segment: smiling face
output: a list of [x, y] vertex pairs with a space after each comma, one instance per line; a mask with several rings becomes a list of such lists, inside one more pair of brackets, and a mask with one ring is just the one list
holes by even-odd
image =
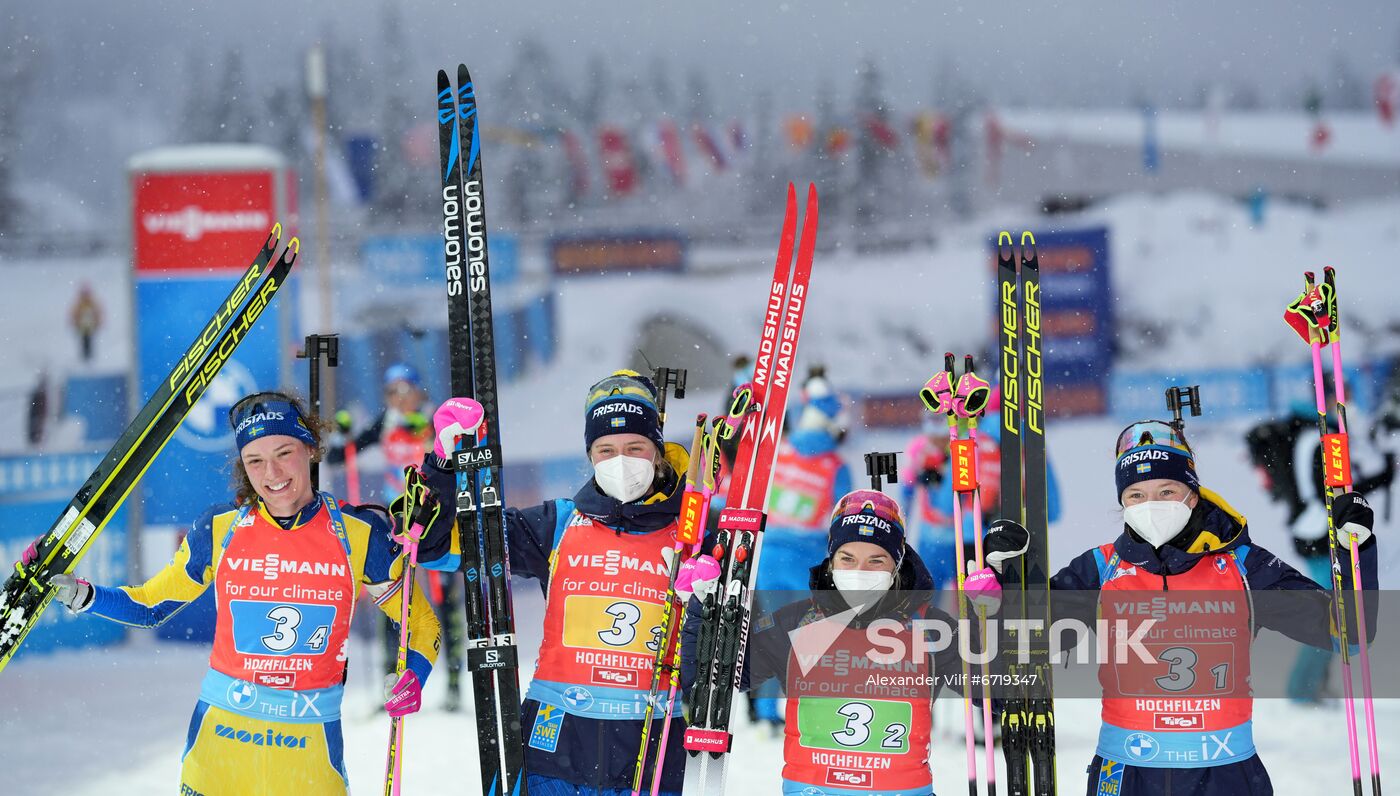
[[1134, 483], [1124, 490], [1121, 496], [1121, 503], [1125, 508], [1137, 504], [1149, 501], [1157, 501], [1184, 502], [1188, 508], [1194, 508], [1200, 498], [1184, 482], [1168, 479], [1154, 479]]
[[310, 476], [313, 449], [301, 440], [285, 435], [274, 435], [253, 440], [244, 446], [240, 453], [240, 459], [249, 481], [272, 515], [278, 517], [291, 516], [312, 500], [313, 493]]
[[847, 543], [838, 548], [832, 556], [832, 568], [838, 570], [858, 570], [895, 572], [895, 562], [892, 556], [882, 547], [873, 543], [856, 541]]

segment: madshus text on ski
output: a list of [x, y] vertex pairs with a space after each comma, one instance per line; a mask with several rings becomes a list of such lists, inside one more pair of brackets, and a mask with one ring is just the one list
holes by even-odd
[[[459, 573], [465, 611], [462, 646], [473, 711], [457, 725], [468, 762], [455, 793], [710, 795], [745, 790], [729, 783], [737, 710], [781, 738], [784, 794], [931, 796], [935, 701], [960, 700], [969, 793], [1058, 794], [1055, 687], [1067, 683], [1051, 624], [1079, 620], [1144, 655], [1092, 661], [1102, 711], [1096, 745], [1081, 787], [1098, 796], [1272, 794], [1267, 747], [1254, 745], [1249, 641], [1264, 628], [1340, 656], [1350, 771], [1336, 771], [1337, 792], [1382, 792], [1369, 648], [1378, 612], [1375, 518], [1351, 473], [1336, 271], [1308, 275], [1283, 317], [1312, 352], [1328, 583], [1317, 583], [1253, 541], [1244, 517], [1202, 480], [1185, 421], [1203, 410], [1197, 388], [1171, 387], [1164, 416], [1131, 423], [1116, 438], [1112, 457], [1086, 453], [1075, 469], [1112, 477], [1123, 521], [1069, 562], [1051, 562], [1050, 529], [1061, 507], [1045, 444], [1054, 393], [1043, 357], [1041, 272], [1033, 232], [997, 236], [995, 371], [950, 352], [908, 381], [930, 414], [901, 465], [895, 453], [866, 454], [868, 487], [859, 488], [837, 450], [849, 419], [823, 368], [797, 369], [820, 223], [817, 187], [788, 185], [771, 281], [765, 293], [735, 300], [762, 318], [759, 342], [737, 368], [723, 407], [695, 418], [689, 447], [664, 439], [668, 396], [684, 397], [687, 363], [601, 373], [583, 396], [583, 453], [591, 472], [574, 494], [512, 507], [503, 480], [508, 431], [501, 428], [481, 124], [471, 75], [437, 73], [440, 183], [451, 396], [418, 424], [421, 463], [409, 463], [388, 508], [347, 502], [318, 487], [323, 420], [294, 394], [279, 389], [245, 395], [228, 409], [235, 491], [196, 519], [171, 563], [139, 586], [96, 585], [78, 575], [84, 554], [285, 282], [300, 246], [276, 225], [242, 277], [59, 517], [25, 552], [0, 592], [0, 668], [4, 668], [52, 600], [77, 613], [138, 627], [156, 627], [211, 587], [218, 596], [214, 643], [181, 758], [179, 793], [348, 794], [340, 721], [354, 603], [364, 593], [394, 624], [392, 666], [381, 687], [388, 728], [383, 793], [422, 793], [403, 766], [415, 753], [413, 721], [436, 663], [442, 627], [417, 573]], [[536, 580], [546, 597], [535, 666], [524, 691], [511, 576]], [[948, 526], [947, 540], [918, 539], [917, 528]], [[942, 645], [925, 643], [932, 625], [945, 629]], [[995, 656], [964, 654], [996, 645]]]

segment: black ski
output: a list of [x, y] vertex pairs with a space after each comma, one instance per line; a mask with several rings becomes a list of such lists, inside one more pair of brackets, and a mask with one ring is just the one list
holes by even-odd
[[135, 417], [38, 544], [36, 561], [30, 565], [18, 564], [0, 592], [0, 671], [4, 668], [53, 596], [49, 581], [54, 574], [71, 573], [101, 531], [276, 294], [296, 259], [300, 243], [293, 237], [274, 266], [268, 267], [280, 245], [281, 224], [272, 229], [260, 252], [160, 386]]
[[1038, 258], [1033, 234], [1023, 231], [1020, 246], [1021, 296], [1024, 337], [1022, 349], [1025, 381], [1023, 437], [1024, 524], [1029, 533], [1029, 546], [1026, 554], [1023, 587], [1029, 596], [1030, 619], [1042, 619], [1039, 629], [1031, 631], [1030, 654], [1031, 679], [1027, 709], [1028, 751], [1033, 773], [1034, 793], [1038, 796], [1055, 796], [1057, 790], [1052, 682], [1052, 668], [1049, 657], [1048, 630], [1051, 624], [1050, 604], [1045, 431], [1046, 412], [1041, 324], [1042, 308]]
[[455, 91], [445, 70], [438, 72], [441, 190], [447, 287], [451, 388], [454, 396], [475, 398], [484, 408], [484, 419], [476, 440], [459, 440], [455, 462], [457, 474], [457, 523], [460, 536], [467, 620], [467, 666], [472, 676], [483, 794], [525, 794], [518, 666], [502, 499], [498, 396], [479, 131], [473, 85], [466, 67], [459, 64]]
[[[1001, 388], [1000, 443], [1001, 517], [1024, 523], [1022, 492], [1022, 426], [1024, 383], [1021, 362], [1020, 326], [1021, 322], [1020, 283], [1014, 240], [1009, 232], [1003, 231], [998, 236], [999, 366]], [[1022, 692], [1015, 697], [1003, 700], [1001, 720], [1003, 753], [1007, 771], [1006, 783], [1010, 796], [1026, 796], [1029, 792], [1029, 773], [1027, 723], [1028, 704]], [[1008, 616], [1024, 617], [1026, 613], [1024, 582], [1024, 557], [1010, 566], [1017, 567], [1022, 590], [1008, 594], [1007, 605], [1016, 607]], [[1016, 649], [1017, 632], [1009, 627], [1004, 634], [1003, 649]], [[1012, 659], [1006, 666], [1012, 682], [1019, 682], [1021, 667]]]

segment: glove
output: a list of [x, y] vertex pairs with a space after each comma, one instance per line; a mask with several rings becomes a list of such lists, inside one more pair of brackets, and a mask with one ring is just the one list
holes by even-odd
[[391, 717], [397, 718], [418, 712], [421, 707], [422, 687], [415, 672], [406, 669], [401, 675], [389, 674], [385, 676], [385, 709]]
[[26, 566], [33, 564], [38, 560], [37, 544], [39, 539], [31, 542], [22, 554], [20, 559], [20, 563]]
[[919, 483], [929, 488], [936, 488], [941, 485], [944, 475], [940, 470], [930, 467], [921, 470], [917, 476]]
[[484, 417], [484, 410], [480, 403], [470, 398], [451, 398], [444, 402], [433, 414], [433, 424], [436, 435], [434, 451], [439, 459], [450, 464], [452, 452], [455, 450], [457, 437], [466, 436], [474, 440], [476, 432]]
[[984, 536], [985, 557], [987, 565], [999, 575], [1004, 573], [1005, 564], [1009, 561], [1014, 561], [1027, 553], [1029, 542], [1029, 533], [1023, 526], [1013, 520], [1001, 519], [993, 522]]
[[91, 584], [87, 581], [69, 574], [58, 574], [50, 578], [50, 584], [55, 590], [54, 599], [66, 606], [71, 612], [78, 613], [86, 611], [91, 605], [95, 593]]
[[988, 567], [973, 571], [969, 571], [964, 581], [963, 591], [973, 605], [989, 614], [994, 614], [998, 612], [1002, 601], [1002, 588], [993, 569]]
[[722, 572], [719, 562], [712, 556], [703, 554], [690, 559], [683, 563], [677, 577], [675, 589], [684, 601], [688, 602], [692, 593], [703, 602], [716, 590]]
[[1374, 525], [1374, 513], [1365, 499], [1358, 492], [1346, 492], [1336, 497], [1332, 504], [1333, 521], [1338, 533], [1338, 543], [1350, 550], [1350, 539], [1354, 537], [1357, 549], [1371, 537]]

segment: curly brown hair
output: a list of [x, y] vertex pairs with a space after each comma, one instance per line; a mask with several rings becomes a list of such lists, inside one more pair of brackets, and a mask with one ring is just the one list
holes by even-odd
[[[306, 426], [315, 441], [311, 459], [313, 463], [321, 461], [325, 453], [324, 439], [330, 428], [330, 424], [319, 416], [308, 411], [303, 401], [294, 393], [282, 391], [266, 391], [243, 397], [234, 407], [255, 396], [285, 401], [293, 405], [301, 416]], [[235, 453], [232, 462], [232, 486], [234, 490], [236, 504], [240, 506], [253, 505], [257, 499], [257, 494], [247, 475], [239, 453]]]

